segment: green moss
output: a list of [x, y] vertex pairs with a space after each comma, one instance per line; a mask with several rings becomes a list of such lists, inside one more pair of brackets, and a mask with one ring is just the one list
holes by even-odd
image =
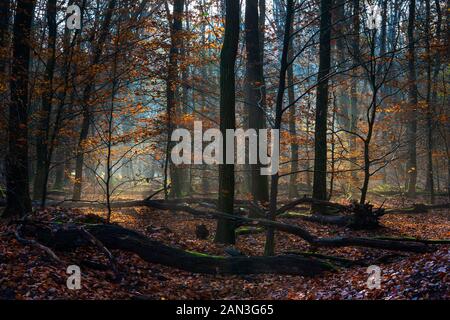
[[406, 237], [396, 237], [382, 236], [378, 236], [380, 237], [375, 237], [375, 239], [389, 240], [393, 240], [394, 241], [403, 239], [407, 240], [411, 240], [413, 241], [417, 240], [417, 238], [405, 236]]
[[238, 228], [235, 230], [236, 235], [241, 235], [254, 234], [264, 232], [265, 228], [261, 227], [247, 227], [243, 226]]
[[280, 215], [278, 216], [281, 218], [297, 218], [309, 216], [311, 215], [307, 213], [293, 212], [287, 212]]
[[211, 258], [218, 259], [224, 259], [226, 258], [222, 256], [212, 255], [207, 254], [194, 251], [186, 250], [186, 252], [197, 257]]

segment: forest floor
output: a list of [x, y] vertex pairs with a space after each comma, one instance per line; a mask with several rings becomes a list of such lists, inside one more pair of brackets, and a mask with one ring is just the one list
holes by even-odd
[[[402, 257], [396, 257], [388, 263], [379, 261], [382, 279], [380, 289], [367, 289], [367, 267], [352, 267], [314, 277], [275, 275], [220, 276], [195, 274], [143, 261], [137, 255], [118, 250], [111, 251], [118, 261], [120, 271], [125, 277], [118, 283], [113, 281], [112, 272], [95, 270], [84, 265], [86, 260], [107, 264], [107, 260], [101, 252], [93, 247], [80, 248], [73, 252], [55, 252], [66, 265], [79, 265], [82, 271], [81, 290], [69, 290], [66, 286], [66, 269], [53, 263], [38, 248], [21, 245], [14, 237], [3, 236], [11, 227], [3, 223], [0, 227], [0, 269], [0, 299], [415, 299], [450, 299], [450, 280], [449, 276], [450, 246], [442, 244], [435, 252], [424, 254], [401, 253]], [[215, 221], [197, 218], [187, 214], [141, 208], [128, 208], [113, 212], [113, 222], [139, 231], [151, 238], [182, 249], [218, 255], [226, 255], [224, 246], [213, 243]], [[406, 236], [431, 239], [450, 239], [450, 217], [448, 208], [420, 214], [388, 214], [381, 218], [382, 228], [372, 231], [355, 231], [342, 227], [322, 225], [293, 218], [283, 220], [288, 223], [301, 225], [316, 235], [325, 236]], [[36, 213], [39, 220], [66, 222], [80, 219], [87, 214], [104, 214], [97, 210], [51, 208]], [[393, 252], [375, 249], [349, 248], [319, 248], [317, 252], [353, 259], [365, 258], [374, 261]], [[236, 249], [247, 255], [261, 255], [264, 247], [264, 233], [238, 236]], [[276, 249], [278, 253], [290, 251], [312, 251], [309, 245], [297, 237], [283, 233], [277, 233]], [[204, 223], [211, 232], [207, 240], [197, 240], [195, 234], [195, 227]], [[392, 198], [386, 205], [390, 207], [400, 207], [406, 205]]]

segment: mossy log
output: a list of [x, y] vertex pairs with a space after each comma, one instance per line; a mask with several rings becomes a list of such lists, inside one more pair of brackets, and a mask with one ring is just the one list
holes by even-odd
[[[226, 257], [209, 255], [175, 248], [150, 239], [139, 233], [116, 225], [101, 225], [88, 225], [84, 227], [108, 249], [117, 249], [135, 253], [145, 261], [160, 264], [195, 273], [214, 274], [233, 274], [237, 275], [252, 274], [282, 274], [312, 276], [317, 275], [323, 272], [335, 270], [334, 266], [330, 263], [313, 257], [303, 257], [295, 255], [281, 255], [269, 257], [249, 257], [245, 256], [239, 257]], [[88, 241], [81, 232], [79, 227], [74, 227], [57, 225], [49, 226], [31, 223], [25, 225], [24, 230], [28, 236], [33, 236], [41, 243], [58, 250], [71, 250], [77, 247], [87, 245]]]

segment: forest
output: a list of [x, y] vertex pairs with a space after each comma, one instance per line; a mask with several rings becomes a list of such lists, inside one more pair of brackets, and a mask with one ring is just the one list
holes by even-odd
[[123, 300], [222, 300], [226, 299], [265, 300], [448, 300], [450, 296], [450, 122], [449, 71], [450, 43], [450, 1], [443, 0], [0, 0], [0, 300]]

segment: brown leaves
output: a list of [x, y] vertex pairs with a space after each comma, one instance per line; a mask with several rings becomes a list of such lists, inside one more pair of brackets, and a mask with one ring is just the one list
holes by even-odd
[[[82, 273], [81, 290], [69, 290], [66, 286], [67, 275], [64, 268], [52, 264], [39, 250], [19, 244], [13, 237], [1, 236], [0, 248], [0, 299], [128, 299], [138, 297], [148, 299], [439, 299], [449, 299], [448, 262], [450, 258], [449, 246], [441, 246], [437, 252], [422, 255], [411, 255], [403, 259], [396, 258], [391, 264], [377, 263], [381, 269], [381, 289], [368, 289], [366, 267], [355, 267], [313, 278], [274, 275], [218, 276], [195, 274], [145, 262], [136, 255], [116, 250], [112, 252], [124, 277], [120, 283], [114, 283], [111, 270], [95, 270], [82, 261], [87, 261], [108, 266], [108, 260], [94, 247], [79, 248], [74, 252], [60, 252], [56, 253], [66, 265], [75, 264], [80, 265]], [[113, 221], [133, 228], [156, 240], [187, 250], [225, 256], [224, 246], [213, 243], [215, 221], [201, 219], [184, 214], [173, 215], [165, 212], [143, 208], [129, 208], [113, 213]], [[381, 219], [385, 228], [380, 231], [355, 231], [291, 219], [285, 221], [293, 224], [300, 223], [311, 231], [324, 236], [374, 236], [382, 234], [386, 236], [408, 236], [434, 238], [445, 238], [450, 235], [446, 212], [442, 210], [419, 215], [386, 215]], [[58, 209], [51, 208], [36, 214], [35, 219], [63, 223], [94, 220], [93, 213], [103, 215], [98, 211]], [[373, 261], [385, 255], [381, 250], [350, 248], [320, 248], [320, 253], [354, 259], [367, 259]], [[247, 255], [261, 255], [264, 247], [264, 233], [239, 235], [236, 248]], [[289, 250], [309, 251], [318, 249], [311, 248], [304, 242], [290, 235], [279, 233], [277, 237], [277, 253]], [[212, 232], [206, 240], [195, 239], [195, 229], [198, 224], [204, 224]], [[0, 235], [11, 228], [0, 224]]]

